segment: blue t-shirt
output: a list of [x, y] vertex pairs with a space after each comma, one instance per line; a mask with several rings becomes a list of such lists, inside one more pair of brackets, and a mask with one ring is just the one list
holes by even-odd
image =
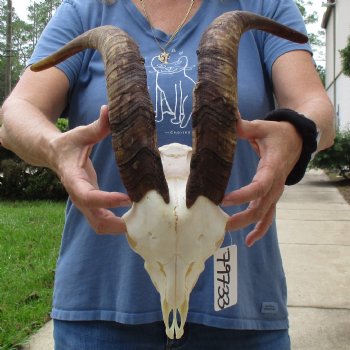
[[[194, 16], [179, 32], [169, 47], [170, 55], [169, 65], [161, 64], [156, 57], [160, 52], [148, 22], [130, 0], [119, 0], [111, 5], [106, 5], [97, 0], [64, 0], [43, 33], [29, 64], [47, 56], [78, 35], [92, 28], [107, 24], [120, 27], [136, 41], [144, 58], [148, 79], [148, 87], [155, 108], [159, 146], [173, 142], [191, 145], [191, 123], [192, 91], [197, 78], [197, 61], [196, 50], [203, 31], [216, 17], [225, 12], [235, 10], [245, 10], [260, 14], [305, 32], [303, 21], [293, 0], [203, 0], [202, 5]], [[131, 250], [124, 235], [114, 236], [102, 236], [95, 233], [77, 208], [68, 201], [61, 249], [57, 265], [53, 303], [52, 317], [63, 320], [108, 320], [131, 324], [154, 322], [162, 319], [159, 296], [143, 266], [143, 260]], [[213, 274], [213, 258], [208, 259], [205, 270], [200, 277], [191, 295], [188, 322], [195, 322], [217, 327], [240, 329], [282, 329], [288, 327], [286, 303], [286, 285], [274, 223], [266, 236], [251, 248], [245, 246], [244, 240], [251, 227], [227, 234], [223, 246], [233, 243], [238, 246], [238, 304], [218, 312], [214, 311]], [[274, 108], [271, 78], [272, 65], [279, 56], [291, 50], [310, 50], [310, 46], [292, 43], [260, 31], [253, 30], [244, 34], [239, 46], [238, 83], [239, 110], [243, 118], [250, 120], [263, 118], [266, 113]], [[86, 50], [57, 65], [69, 78], [69, 103], [64, 113], [71, 128], [90, 123], [98, 117], [100, 106], [107, 103], [106, 85], [103, 65], [100, 54], [93, 50]], [[100, 189], [108, 191], [124, 191], [115, 162], [110, 136], [94, 147], [91, 158], [97, 171]], [[231, 191], [250, 183], [256, 171], [258, 157], [247, 141], [239, 140], [237, 147], [233, 169], [227, 191]], [[165, 33], [155, 30], [155, 34], [162, 45], [170, 39]], [[242, 210], [245, 206], [225, 208], [230, 214]], [[116, 209], [116, 214], [121, 215], [124, 209]]]

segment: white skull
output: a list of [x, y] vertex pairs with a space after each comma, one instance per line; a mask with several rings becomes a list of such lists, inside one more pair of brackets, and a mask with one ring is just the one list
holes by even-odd
[[130, 245], [145, 261], [145, 268], [148, 272], [154, 285], [160, 294], [163, 317], [166, 328], [166, 333], [169, 338], [181, 338], [188, 311], [189, 296], [204, 268], [205, 261], [220, 247], [224, 237], [228, 215], [206, 198], [201, 196], [189, 210], [186, 206], [186, 185], [189, 173], [191, 155], [192, 151], [191, 147], [179, 144], [171, 144], [159, 148], [165, 175], [169, 187], [170, 203], [166, 205], [161, 196], [155, 191], [149, 191], [140, 202], [134, 203], [132, 207], [123, 217], [127, 227], [127, 237]]

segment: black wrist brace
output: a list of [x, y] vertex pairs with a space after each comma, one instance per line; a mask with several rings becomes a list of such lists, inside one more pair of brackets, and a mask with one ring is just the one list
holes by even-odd
[[291, 123], [296, 129], [302, 138], [303, 142], [301, 154], [299, 159], [290, 173], [287, 178], [285, 184], [288, 185], [293, 185], [299, 182], [304, 176], [309, 162], [310, 162], [312, 155], [317, 149], [317, 137], [318, 133], [317, 131], [316, 124], [311, 120], [293, 110], [287, 109], [277, 109], [267, 114], [264, 120], [271, 121], [285, 121]]

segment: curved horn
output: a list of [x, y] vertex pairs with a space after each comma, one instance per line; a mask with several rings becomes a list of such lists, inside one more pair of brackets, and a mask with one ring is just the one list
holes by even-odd
[[193, 126], [193, 153], [191, 161], [191, 169], [186, 191], [186, 204], [189, 209], [200, 195], [205, 196], [217, 205], [221, 203], [226, 189], [231, 171], [236, 142], [236, 121], [238, 117], [237, 78], [237, 67], [238, 45], [241, 35], [249, 29], [260, 29], [289, 40], [301, 43], [306, 43], [308, 39], [305, 35], [269, 19], [249, 12], [239, 11], [232, 11], [224, 14], [216, 19], [207, 29], [202, 37], [198, 53], [198, 82], [194, 91], [194, 96], [192, 120]]
[[144, 67], [144, 61], [140, 55], [137, 45], [124, 31], [112, 26], [103, 26], [88, 31], [74, 39], [52, 55], [31, 66], [31, 70], [40, 71], [53, 66], [78, 52], [88, 48], [96, 49], [101, 53], [105, 66], [105, 71], [109, 104], [109, 117], [112, 134], [113, 147], [123, 183], [132, 201], [139, 202], [148, 191], [154, 189], [161, 195], [165, 202], [169, 203], [169, 194], [157, 145], [156, 131], [154, 110], [148, 93], [146, 73]]

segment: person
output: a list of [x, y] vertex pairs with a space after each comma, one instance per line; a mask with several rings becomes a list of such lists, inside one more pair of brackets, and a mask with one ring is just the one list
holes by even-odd
[[[276, 204], [283, 192], [286, 180], [302, 156], [304, 143], [309, 141], [292, 121], [270, 118], [263, 120], [272, 110], [282, 115], [287, 110], [295, 116], [304, 115], [318, 130], [318, 151], [330, 147], [334, 137], [333, 109], [317, 74], [309, 45], [293, 43], [256, 30], [245, 33], [240, 42], [238, 68], [238, 91], [240, 118], [237, 125], [238, 141], [232, 173], [223, 203], [227, 212], [231, 215], [223, 247], [233, 244], [237, 245], [238, 263], [238, 301], [236, 305], [215, 312], [213, 305], [213, 258], [209, 259], [192, 293], [185, 334], [180, 340], [166, 340], [158, 295], [143, 266], [143, 260], [131, 250], [123, 233], [126, 228], [121, 216], [130, 207], [130, 201], [121, 182], [111, 146], [104, 69], [100, 54], [93, 50], [83, 51], [52, 68], [36, 74], [27, 68], [2, 108], [1, 142], [29, 163], [53, 169], [58, 175], [69, 194], [62, 243], [56, 271], [52, 315], [54, 322], [55, 349], [153, 349], [175, 348], [188, 349], [230, 349], [279, 350], [290, 349], [286, 300], [286, 283], [278, 244], [275, 221]], [[125, 0], [109, 1], [87, 0], [64, 0], [42, 34], [28, 66], [52, 53], [83, 32], [102, 25], [112, 24], [124, 30], [136, 41], [145, 60], [148, 84], [155, 111], [159, 146], [173, 142], [191, 145], [191, 122], [192, 92], [197, 76], [197, 60], [196, 51], [202, 33], [215, 18], [225, 12], [236, 10], [250, 11], [270, 18], [303, 32], [305, 28], [300, 14], [293, 0], [227, 0], [223, 1], [195, 0]], [[70, 130], [61, 134], [55, 126], [55, 120], [61, 116], [68, 117]]]

